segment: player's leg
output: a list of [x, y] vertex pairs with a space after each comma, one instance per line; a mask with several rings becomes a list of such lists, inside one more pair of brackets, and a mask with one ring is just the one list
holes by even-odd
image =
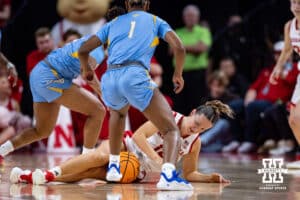
[[122, 144], [123, 132], [124, 134], [126, 116], [129, 108], [129, 105], [126, 106], [119, 110], [115, 110], [111, 109], [110, 111], [109, 132], [109, 140], [110, 152], [109, 161], [108, 172], [106, 178], [106, 180], [111, 181], [118, 181], [120, 180], [122, 176], [120, 172], [120, 157], [119, 155], [121, 150]]
[[24, 146], [38, 140], [48, 137], [51, 133], [54, 127], [56, 122], [59, 109], [59, 105], [55, 103], [34, 103], [34, 115], [36, 120], [36, 124], [35, 127], [26, 129], [20, 133], [10, 140], [6, 142], [0, 146], [0, 156], [5, 156], [9, 153], [16, 149]]
[[84, 172], [79, 173], [75, 174], [69, 174], [61, 176], [55, 178], [54, 181], [63, 182], [67, 182], [69, 183], [79, 181], [88, 178], [92, 178], [100, 180], [105, 180], [106, 172], [106, 167], [94, 167], [96, 168], [91, 168]]
[[180, 133], [175, 121], [170, 107], [163, 96], [158, 89], [154, 89], [153, 96], [149, 105], [144, 111], [144, 115], [151, 121], [152, 121], [164, 136], [164, 142], [163, 146], [164, 156], [164, 163], [162, 167], [162, 171], [160, 179], [157, 185], [158, 189], [169, 190], [191, 190], [193, 189], [192, 185], [183, 179], [177, 177], [175, 166], [176, 163], [180, 145]]
[[300, 100], [295, 106], [291, 106], [290, 114], [289, 119], [289, 124], [291, 128], [298, 143], [299, 145], [300, 143]]
[[93, 95], [89, 92], [77, 86], [73, 85], [71, 87], [63, 92], [62, 96], [58, 98], [55, 102], [63, 105], [74, 111], [79, 112], [88, 116], [88, 117], [85, 123], [84, 130], [84, 147], [87, 149], [93, 149], [98, 139], [99, 133], [100, 132], [105, 113], [104, 107], [98, 99]]

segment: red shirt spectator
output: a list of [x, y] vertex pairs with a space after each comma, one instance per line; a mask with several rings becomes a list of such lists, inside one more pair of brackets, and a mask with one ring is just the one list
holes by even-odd
[[26, 69], [27, 75], [29, 75], [31, 71], [37, 63], [44, 59], [51, 51], [55, 49], [54, 43], [52, 37], [48, 28], [42, 27], [43, 28], [39, 28], [35, 33], [35, 35], [37, 50], [32, 51], [27, 57], [27, 64]]
[[256, 80], [250, 87], [250, 89], [254, 89], [257, 93], [256, 100], [265, 100], [269, 101], [273, 103], [279, 100], [284, 102], [288, 102], [290, 99], [294, 89], [299, 71], [298, 72], [297, 64], [295, 63], [290, 67], [285, 67], [283, 74], [284, 74], [284, 77], [278, 80], [278, 84], [274, 85], [270, 84], [269, 81], [270, 74], [272, 73], [273, 68], [269, 68], [263, 69]]
[[42, 60], [48, 55], [48, 53], [40, 52], [39, 50], [35, 50], [33, 51], [27, 56], [26, 61], [26, 70], [28, 77], [30, 73], [35, 66], [37, 64]]

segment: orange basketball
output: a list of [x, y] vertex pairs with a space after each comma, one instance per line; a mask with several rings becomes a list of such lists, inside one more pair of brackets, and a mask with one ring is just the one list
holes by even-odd
[[122, 175], [122, 180], [121, 178], [120, 183], [130, 183], [136, 180], [137, 177], [139, 173], [139, 170], [140, 164], [137, 158], [133, 153], [127, 152], [121, 152], [120, 155], [120, 171]]

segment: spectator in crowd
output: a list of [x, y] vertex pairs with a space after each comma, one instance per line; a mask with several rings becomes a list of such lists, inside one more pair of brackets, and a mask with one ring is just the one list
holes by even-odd
[[251, 55], [250, 48], [250, 42], [248, 37], [247, 37], [242, 17], [238, 15], [231, 15], [228, 20], [227, 25], [224, 29], [219, 32], [215, 34], [213, 45], [210, 52], [211, 56], [216, 64], [226, 55], [226, 56], [230, 55], [235, 62], [236, 66], [241, 67], [245, 69], [249, 69], [251, 67], [251, 63], [249, 59], [251, 58], [250, 53]]
[[7, 74], [4, 74], [0, 75], [0, 144], [4, 143], [6, 141], [14, 136], [18, 131], [31, 126], [31, 121], [28, 117], [21, 115], [19, 105], [12, 97], [12, 92], [11, 88], [10, 83], [7, 77]]
[[[234, 139], [232, 142], [223, 148], [223, 152], [231, 152], [236, 150], [240, 153], [247, 153], [255, 151], [257, 149], [258, 135], [261, 129], [261, 114], [268, 108], [272, 107], [272, 105], [280, 103], [285, 103], [289, 101], [293, 92], [298, 72], [297, 64], [292, 62], [292, 58], [285, 64], [284, 71], [284, 76], [278, 80], [278, 85], [273, 85], [269, 83], [269, 78], [272, 72], [274, 66], [263, 69], [260, 73], [258, 77], [250, 87], [246, 94], [244, 102], [242, 101], [237, 102], [233, 105], [235, 110], [237, 114], [236, 118], [240, 120], [245, 118], [245, 130], [243, 135], [238, 134], [243, 132], [242, 131], [235, 128], [238, 120], [234, 120], [232, 124], [232, 131]], [[274, 56], [276, 61], [279, 56], [278, 52], [282, 50], [283, 46], [283, 42], [279, 42], [274, 45]], [[242, 141], [242, 144], [239, 143]]]
[[258, 143], [265, 143], [258, 149], [258, 153], [268, 153], [272, 155], [282, 155], [290, 152], [294, 150], [295, 146], [295, 138], [291, 129], [289, 126], [288, 119], [289, 111], [288, 113], [289, 104], [283, 103], [278, 103], [268, 108], [263, 112], [261, 116], [262, 120], [262, 128], [260, 134], [258, 138], [261, 142]]
[[224, 72], [229, 79], [228, 90], [232, 93], [237, 95], [242, 98], [243, 98], [246, 93], [247, 90], [249, 85], [245, 77], [237, 72], [237, 68], [235, 64], [235, 61], [230, 57], [225, 57], [220, 60], [219, 69]]
[[40, 27], [35, 33], [35, 38], [37, 49], [29, 53], [26, 60], [27, 65], [26, 68], [27, 73], [28, 77], [30, 73], [31, 72], [35, 65], [45, 58], [51, 51], [55, 49], [55, 47], [51, 33], [49, 29], [45, 27]]
[[[147, 121], [148, 121], [142, 113], [137, 109], [133, 107], [130, 107], [128, 114], [130, 126], [130, 130], [135, 131], [143, 124]], [[162, 87], [163, 82], [162, 81], [163, 68], [162, 67], [158, 62], [155, 57], [152, 57], [150, 65], [150, 75], [153, 81], [157, 84], [158, 88]], [[172, 109], [173, 106], [173, 102], [171, 98], [167, 95], [164, 94], [164, 96]]]
[[210, 31], [206, 28], [199, 25], [200, 15], [200, 11], [198, 7], [194, 5], [187, 5], [183, 10], [183, 19], [185, 27], [176, 30], [176, 32], [181, 39], [185, 47], [186, 51], [186, 57], [184, 65], [183, 76], [185, 82], [185, 86], [182, 92], [176, 96], [175, 103], [175, 110], [184, 114], [188, 114], [190, 110], [199, 105], [201, 97], [206, 96], [206, 83], [205, 79], [206, 75], [206, 70], [208, 66], [208, 52], [212, 42], [211, 35]]
[[5, 26], [11, 15], [11, 1], [9, 0], [1, 0], [0, 3], [0, 29], [1, 29]]
[[[228, 141], [230, 136], [229, 132], [230, 126], [229, 119], [224, 119], [226, 118], [221, 117], [216, 123], [214, 127], [200, 135], [202, 146], [202, 152], [217, 152], [222, 150], [223, 145]], [[233, 94], [227, 89], [229, 82], [229, 80], [225, 73], [221, 71], [215, 71], [210, 75], [208, 79], [209, 95], [205, 99], [205, 101], [219, 100], [226, 104], [230, 105], [231, 102], [239, 98], [238, 96]]]
[[74, 29], [68, 29], [62, 36], [62, 40], [59, 45], [59, 47], [61, 47], [68, 43], [80, 38], [81, 37], [83, 36], [76, 30]]

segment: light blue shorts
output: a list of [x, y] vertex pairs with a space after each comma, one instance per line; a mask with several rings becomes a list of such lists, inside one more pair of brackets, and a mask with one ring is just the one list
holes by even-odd
[[130, 66], [114, 69], [110, 69], [102, 76], [101, 85], [103, 99], [106, 105], [111, 108], [115, 110], [119, 110], [129, 104], [133, 106], [142, 112], [148, 107], [153, 96], [154, 90], [157, 86], [151, 79], [147, 70], [140, 66]]
[[61, 96], [63, 92], [63, 90], [70, 88], [72, 84], [72, 80], [70, 79], [66, 79], [62, 77], [52, 68], [42, 61], [35, 66], [30, 75], [30, 86], [33, 98], [33, 102], [48, 102], [48, 103], [53, 101]]

